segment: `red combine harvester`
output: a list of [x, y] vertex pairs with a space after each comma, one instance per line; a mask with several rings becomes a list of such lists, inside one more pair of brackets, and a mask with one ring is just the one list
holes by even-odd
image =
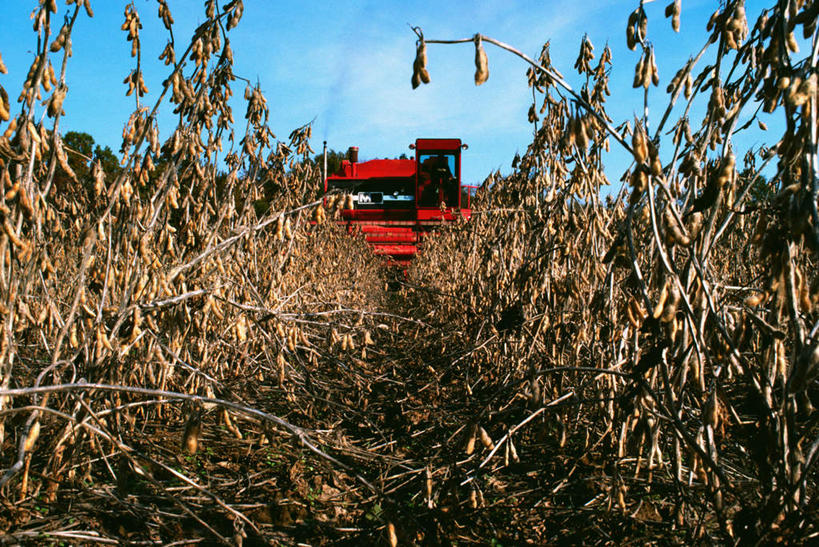
[[455, 221], [459, 217], [469, 218], [471, 214], [471, 189], [476, 187], [461, 184], [461, 151], [468, 147], [458, 139], [418, 139], [410, 148], [415, 150], [415, 159], [378, 159], [362, 162], [358, 162], [358, 147], [351, 147], [338, 172], [325, 178], [325, 192], [342, 192], [341, 222], [351, 233], [360, 229], [375, 253], [398, 265], [406, 265], [417, 252], [426, 233], [438, 226]]

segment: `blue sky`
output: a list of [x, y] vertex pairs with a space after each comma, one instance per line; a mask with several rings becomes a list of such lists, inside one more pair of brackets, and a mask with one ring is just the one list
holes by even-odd
[[[230, 34], [236, 74], [260, 83], [269, 103], [271, 128], [283, 140], [296, 127], [314, 120], [312, 147], [318, 152], [324, 139], [336, 150], [359, 145], [361, 160], [409, 153], [407, 146], [417, 137], [459, 137], [470, 146], [463, 159], [464, 181], [477, 184], [496, 168], [507, 174], [516, 151], [524, 152], [533, 132], [526, 116], [531, 100], [523, 60], [487, 44], [491, 78], [482, 87], [474, 86], [473, 45], [430, 45], [428, 68], [433, 82], [413, 91], [410, 85], [415, 38], [407, 23], [422, 27], [428, 39], [465, 38], [478, 32], [511, 44], [535, 58], [546, 40], [551, 40], [553, 62], [576, 88], [581, 83], [573, 67], [583, 33], [588, 33], [598, 55], [608, 41], [612, 49], [614, 65], [610, 85], [609, 112], [616, 124], [642, 111], [642, 90], [631, 89], [634, 66], [640, 56], [625, 47], [625, 22], [638, 1], [594, 0], [590, 2], [513, 2], [419, 1], [277, 2], [246, 0], [243, 20]], [[68, 92], [62, 129], [90, 132], [99, 143], [119, 150], [123, 125], [134, 106], [133, 97], [126, 97], [122, 81], [134, 65], [121, 25], [125, 1], [91, 0], [96, 16], [90, 20], [82, 13], [75, 28], [73, 51], [67, 71]], [[653, 89], [651, 105], [659, 110], [666, 100], [665, 87], [681, 65], [706, 42], [705, 24], [718, 3], [701, 0], [682, 0], [682, 32], [674, 33], [663, 13], [667, 1], [648, 3], [649, 33], [660, 61], [660, 87]], [[0, 51], [10, 74], [0, 76], [0, 82], [14, 99], [31, 62], [36, 42], [29, 17], [37, 0], [4, 0], [5, 12], [0, 24]], [[142, 35], [149, 105], [168, 73], [158, 58], [168, 36], [156, 16], [155, 0], [134, 0], [144, 27]], [[174, 18], [178, 52], [183, 49], [194, 28], [204, 19], [204, 0], [167, 0]], [[626, 155], [613, 151], [607, 164], [608, 177], [615, 183], [629, 163]], [[176, 122], [166, 105], [160, 118], [160, 128], [166, 137]], [[751, 0], [745, 6], [752, 25], [765, 3]], [[233, 107], [238, 127], [242, 127], [243, 107]], [[240, 97], [245, 84], [237, 80], [233, 92]], [[58, 21], [66, 11], [65, 1], [59, 0]]]

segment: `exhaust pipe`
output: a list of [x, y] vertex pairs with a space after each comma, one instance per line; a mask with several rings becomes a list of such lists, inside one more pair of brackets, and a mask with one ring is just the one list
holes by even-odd
[[325, 139], [323, 142], [323, 167], [322, 174], [324, 190], [325, 194], [327, 191], [327, 179], [328, 175], [327, 170], [327, 142]]
[[353, 164], [358, 163], [358, 156], [359, 148], [356, 146], [351, 146], [348, 150], [348, 160]]

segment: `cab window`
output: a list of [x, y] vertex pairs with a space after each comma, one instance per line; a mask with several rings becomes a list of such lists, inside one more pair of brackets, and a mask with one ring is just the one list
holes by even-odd
[[442, 201], [447, 207], [458, 207], [458, 178], [456, 157], [454, 153], [425, 153], [418, 156], [418, 205], [424, 207], [438, 207]]

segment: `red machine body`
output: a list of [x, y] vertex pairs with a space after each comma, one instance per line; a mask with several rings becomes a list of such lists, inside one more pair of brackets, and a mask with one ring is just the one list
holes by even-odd
[[360, 229], [376, 254], [385, 256], [393, 262], [404, 265], [416, 254], [425, 235], [436, 227], [453, 221], [460, 217], [469, 218], [471, 214], [471, 186], [461, 185], [461, 151], [467, 148], [459, 139], [418, 139], [409, 147], [415, 150], [415, 159], [380, 159], [358, 162], [358, 148], [351, 148], [337, 173], [326, 177], [325, 191], [339, 191], [346, 195], [341, 211], [341, 221], [350, 232]]

